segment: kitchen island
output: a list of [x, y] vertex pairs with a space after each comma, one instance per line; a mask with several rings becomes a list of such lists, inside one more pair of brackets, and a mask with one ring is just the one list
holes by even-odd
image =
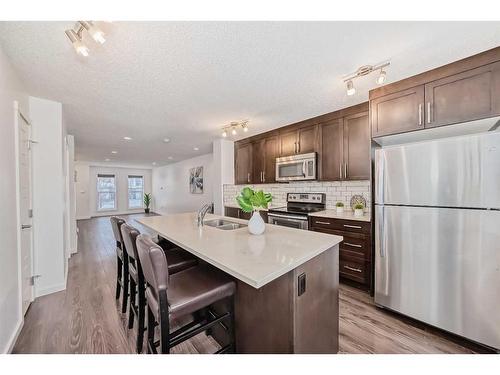
[[[207, 225], [198, 228], [196, 212], [140, 218], [138, 222], [156, 232], [162, 237], [233, 277], [238, 284], [235, 299], [236, 338], [236, 352], [241, 353], [337, 353], [338, 347], [338, 244], [342, 241], [342, 237], [266, 224], [266, 232], [261, 236], [250, 235], [246, 227], [226, 230]], [[244, 225], [247, 221], [208, 214], [204, 223], [220, 218]], [[211, 334], [217, 339], [223, 340], [216, 329]]]

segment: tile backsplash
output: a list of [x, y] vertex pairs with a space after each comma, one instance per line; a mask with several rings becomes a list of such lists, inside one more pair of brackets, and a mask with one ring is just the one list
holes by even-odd
[[339, 201], [343, 202], [346, 208], [350, 207], [350, 200], [352, 196], [356, 194], [363, 195], [367, 202], [366, 212], [370, 212], [371, 202], [371, 189], [369, 180], [364, 180], [360, 181], [319, 182], [317, 181], [268, 184], [249, 185], [224, 185], [224, 205], [237, 205], [235, 199], [244, 186], [249, 186], [258, 190], [262, 190], [267, 193], [271, 193], [273, 197], [272, 206], [276, 207], [286, 205], [286, 197], [287, 193], [313, 192], [326, 194], [326, 208], [329, 209], [335, 208], [335, 204]]

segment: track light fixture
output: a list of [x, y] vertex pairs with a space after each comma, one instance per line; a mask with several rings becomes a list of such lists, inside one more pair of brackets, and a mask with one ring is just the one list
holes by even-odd
[[386, 79], [386, 71], [383, 69], [391, 64], [388, 60], [387, 62], [381, 63], [373, 66], [371, 65], [366, 65], [359, 68], [355, 72], [345, 76], [343, 80], [346, 84], [347, 91], [347, 95], [351, 96], [355, 94], [356, 90], [355, 91], [353, 80], [360, 77], [367, 75], [375, 71], [381, 70], [378, 77], [377, 76], [376, 83], [379, 84], [383, 84]]
[[102, 44], [107, 40], [104, 38], [105, 34], [93, 21], [78, 21], [75, 28], [64, 31], [78, 54], [87, 57], [89, 54], [89, 48], [82, 42], [83, 36], [83, 31], [87, 31], [94, 41], [98, 43]]
[[226, 138], [228, 135], [228, 131], [230, 131], [233, 136], [236, 136], [238, 127], [241, 127], [244, 132], [248, 132], [248, 120], [243, 120], [245, 121], [236, 122], [232, 122], [228, 125], [223, 128], [222, 131], [222, 137]]

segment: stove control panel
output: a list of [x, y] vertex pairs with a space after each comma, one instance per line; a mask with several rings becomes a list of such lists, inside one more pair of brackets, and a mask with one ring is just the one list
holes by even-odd
[[315, 203], [324, 204], [326, 195], [325, 193], [288, 193], [287, 196], [287, 202], [302, 203]]

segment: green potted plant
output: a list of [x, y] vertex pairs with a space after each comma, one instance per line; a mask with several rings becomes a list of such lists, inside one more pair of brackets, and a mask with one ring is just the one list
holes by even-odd
[[357, 216], [363, 216], [364, 212], [364, 205], [360, 203], [358, 203], [354, 205], [354, 215]]
[[249, 213], [253, 212], [248, 224], [249, 233], [258, 235], [264, 233], [265, 229], [265, 223], [259, 212], [260, 209], [267, 209], [269, 204], [272, 200], [271, 194], [265, 193], [261, 190], [259, 191], [255, 191], [249, 187], [245, 187], [236, 198], [238, 204], [242, 211]]
[[151, 195], [151, 193], [146, 193], [145, 192], [143, 202], [144, 200], [144, 205], [145, 213], [148, 214], [150, 213]]
[[340, 214], [344, 212], [344, 203], [339, 201], [339, 202], [336, 203], [336, 211], [339, 215]]

